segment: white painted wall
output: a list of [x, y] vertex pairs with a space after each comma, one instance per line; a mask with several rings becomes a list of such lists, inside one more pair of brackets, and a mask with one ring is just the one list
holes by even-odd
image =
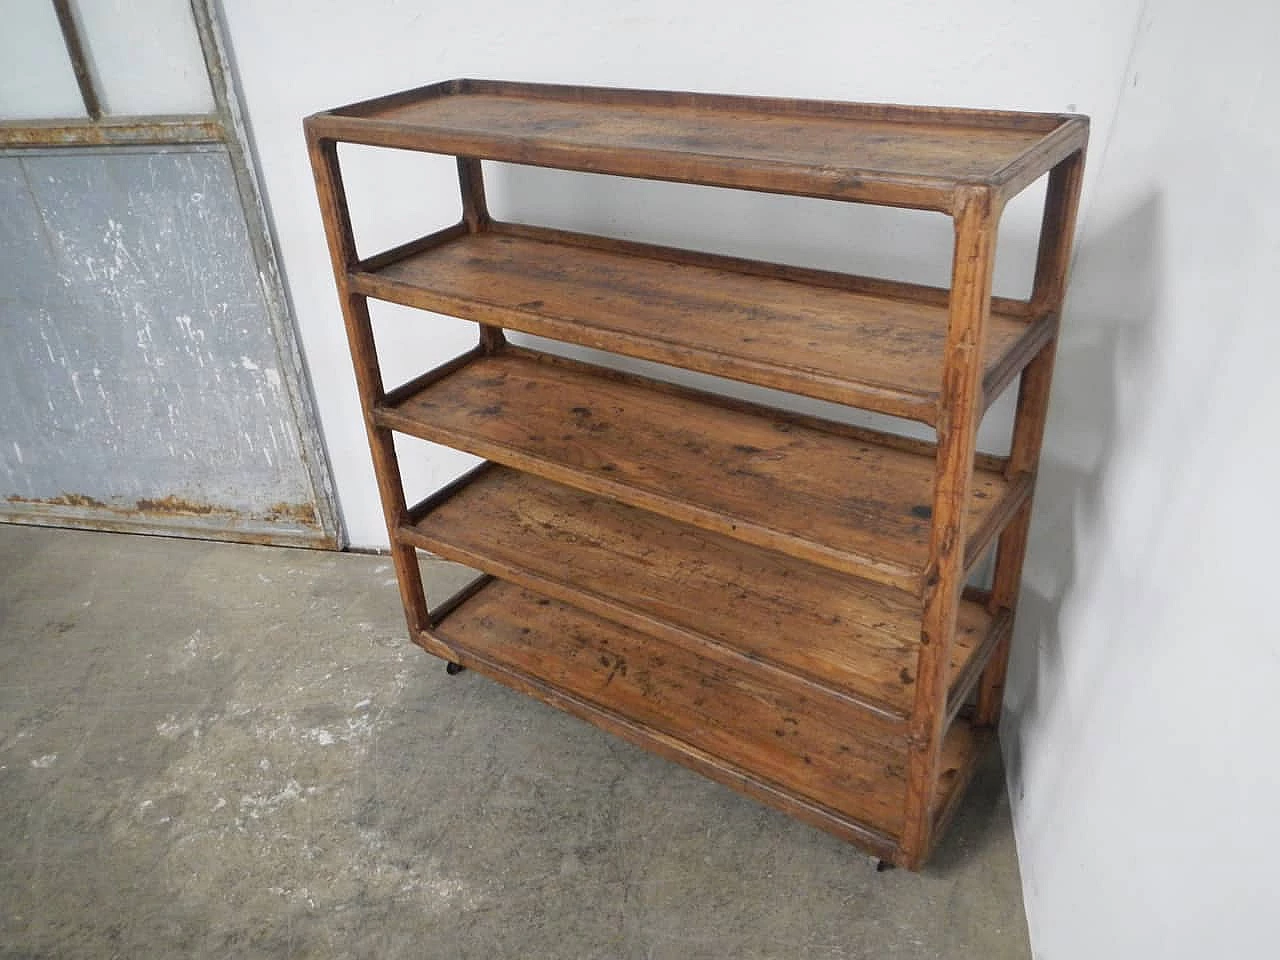
[[[1094, 120], [1082, 242], [1062, 348], [1004, 733], [1033, 941], [1039, 958], [1259, 955], [1277, 941], [1269, 857], [1280, 850], [1271, 810], [1280, 791], [1271, 760], [1280, 723], [1277, 629], [1264, 612], [1277, 460], [1274, 419], [1280, 396], [1268, 373], [1280, 346], [1280, 325], [1261, 299], [1274, 282], [1278, 231], [1267, 192], [1280, 160], [1271, 110], [1280, 92], [1266, 46], [1279, 25], [1272, 3], [1147, 0], [1140, 30], [1138, 0], [794, 3], [784, 6], [737, 0], [447, 5], [315, 0], [305, 6], [223, 0], [238, 69], [351, 541], [362, 548], [386, 544], [301, 133], [300, 117], [316, 110], [446, 77], [466, 75], [735, 92], [1088, 112]], [[944, 280], [949, 231], [941, 218], [501, 167], [489, 174], [496, 212], [592, 230], [929, 280]], [[371, 251], [456, 218], [449, 163], [358, 150], [348, 167], [359, 236]], [[379, 308], [378, 331], [393, 378], [449, 357], [470, 342], [467, 324]], [[997, 287], [1016, 292], [1026, 281], [1036, 217], [1034, 196], [1006, 214]], [[416, 455], [407, 474], [412, 498], [453, 476], [466, 459], [434, 449]], [[984, 442], [998, 447], [1008, 407], [991, 415]]]
[[1273, 181], [1280, 168], [1280, 135], [1275, 124], [1280, 75], [1272, 44], [1280, 28], [1280, 7], [1248, 1], [1149, 0], [1109, 145], [1095, 156], [1096, 188], [1084, 225], [1061, 346], [1003, 730], [1032, 938], [1040, 960], [1113, 957], [1274, 957], [1279, 949], [1280, 760], [1280, 632], [1274, 612], [1278, 438], [1280, 322], [1274, 296], [1280, 265], [1280, 231]]

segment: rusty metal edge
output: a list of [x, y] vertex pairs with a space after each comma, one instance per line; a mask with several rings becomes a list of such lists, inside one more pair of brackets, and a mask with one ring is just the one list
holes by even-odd
[[200, 116], [149, 116], [104, 118], [98, 121], [73, 119], [0, 121], [0, 147], [57, 147], [220, 143], [224, 142], [224, 125], [216, 115]]
[[339, 548], [332, 533], [303, 525], [288, 525], [273, 520], [257, 519], [245, 520], [233, 515], [218, 512], [206, 519], [196, 515], [189, 516], [133, 514], [123, 514], [106, 507], [98, 508], [36, 503], [0, 503], [0, 523], [35, 526], [71, 528], [79, 530], [190, 538], [254, 544], [332, 550]]
[[339, 550], [348, 544], [338, 507], [329, 459], [320, 427], [310, 377], [301, 352], [294, 314], [280, 269], [272, 223], [264, 203], [250, 136], [244, 119], [218, 0], [190, 0], [190, 7], [203, 54], [221, 128], [222, 140], [228, 151], [258, 272], [259, 285], [272, 326], [278, 364], [296, 419], [298, 447], [310, 482], [320, 528]]

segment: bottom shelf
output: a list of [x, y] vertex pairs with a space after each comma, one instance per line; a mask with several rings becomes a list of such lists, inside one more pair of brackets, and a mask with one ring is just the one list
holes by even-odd
[[[885, 859], [900, 860], [906, 781], [905, 726], [886, 723], [800, 679], [785, 689], [768, 680], [500, 580], [490, 580], [454, 605], [418, 642], [430, 652], [470, 667], [859, 845]], [[986, 738], [959, 719], [948, 732], [934, 808], [939, 825], [953, 812]]]
[[952, 723], [943, 742], [941, 761], [932, 807], [933, 828], [932, 833], [935, 842], [941, 837], [956, 811], [984, 753], [994, 738], [994, 729], [974, 727], [970, 724], [966, 715], [960, 715]]

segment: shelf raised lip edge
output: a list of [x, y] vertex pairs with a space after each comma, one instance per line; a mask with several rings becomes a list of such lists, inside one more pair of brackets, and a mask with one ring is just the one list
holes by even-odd
[[[414, 643], [430, 655], [458, 664], [570, 714], [762, 802], [857, 845], [879, 858], [910, 867], [895, 836], [742, 768], [680, 738], [650, 728], [600, 704], [562, 689], [535, 675], [445, 640], [437, 631], [458, 608], [495, 578], [485, 575], [472, 582], [438, 609], [430, 624], [412, 632]], [[994, 730], [970, 726], [961, 710], [950, 722], [943, 741], [957, 734], [964, 736], [966, 745], [956, 777], [948, 784], [937, 783], [931, 802], [932, 840], [941, 836], [960, 804], [985, 749], [994, 735]], [[932, 845], [918, 860], [922, 863], [932, 851]], [[965, 730], [952, 729], [955, 723], [965, 724]]]
[[[724, 108], [741, 112], [761, 111], [776, 115], [922, 124], [928, 118], [938, 125], [955, 125], [978, 128], [1021, 129], [1047, 134], [1069, 121], [1089, 121], [1087, 116], [1071, 112], [1021, 111], [964, 107], [786, 97], [656, 89], [470, 78], [451, 78], [316, 112], [313, 116], [362, 117], [372, 112], [438, 96], [480, 94], [549, 99], [576, 98], [586, 104]], [[658, 97], [666, 104], [654, 103]]]
[[[312, 114], [302, 121], [308, 141], [342, 142], [566, 170], [935, 211], [952, 216], [964, 194], [979, 190], [989, 194], [993, 213], [1055, 165], [1088, 145], [1089, 118], [1082, 115], [1001, 111], [777, 98], [521, 83], [466, 79], [441, 82]], [[1036, 143], [989, 176], [959, 178], [846, 166], [809, 164], [650, 148], [632, 148], [619, 152], [513, 135], [451, 130], [369, 117], [371, 112], [431, 97], [490, 92], [501, 95], [549, 98], [561, 93], [596, 95], [583, 105], [637, 102], [648, 96], [674, 97], [679, 105], [723, 106], [744, 110], [787, 106], [792, 115], [839, 119], [838, 109], [864, 113], [855, 119], [925, 123], [929, 117], [935, 125], [1001, 129], [1028, 129], [1042, 135]], [[662, 173], [679, 159], [681, 173]], [[955, 117], [949, 125], [938, 117]]]

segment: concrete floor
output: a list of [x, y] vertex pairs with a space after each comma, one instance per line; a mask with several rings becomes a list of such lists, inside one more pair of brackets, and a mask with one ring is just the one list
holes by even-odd
[[679, 958], [1012, 958], [1029, 956], [1009, 813], [994, 750], [947, 839], [924, 874], [879, 873], [858, 850], [470, 672], [455, 678], [407, 642], [390, 564], [385, 558], [0, 525], [0, 957]]

